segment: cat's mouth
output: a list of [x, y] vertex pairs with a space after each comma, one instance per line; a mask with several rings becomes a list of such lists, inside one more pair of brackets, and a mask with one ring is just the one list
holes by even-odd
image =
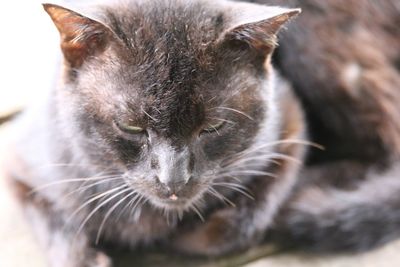
[[137, 192], [142, 195], [146, 196], [147, 199], [154, 207], [166, 210], [177, 210], [182, 211], [190, 209], [194, 205], [200, 200], [206, 191], [206, 187], [202, 183], [190, 182], [178, 191], [171, 191], [165, 187], [158, 184], [149, 182], [145, 183], [143, 181], [139, 184], [134, 183], [131, 179], [126, 179], [127, 183]]
[[159, 208], [169, 210], [177, 210], [182, 211], [192, 209], [193, 205], [197, 205], [195, 204], [202, 198], [203, 194], [201, 190], [199, 192], [193, 193], [189, 196], [186, 194], [182, 194], [177, 193], [177, 194], [172, 193], [164, 197], [160, 196], [155, 196], [151, 198], [151, 203], [152, 201], [153, 205]]
[[176, 196], [177, 195], [173, 194], [171, 196], [165, 199], [160, 199], [155, 201], [157, 202], [161, 202], [164, 205], [168, 205], [172, 207], [181, 207], [187, 205], [190, 201], [189, 199]]

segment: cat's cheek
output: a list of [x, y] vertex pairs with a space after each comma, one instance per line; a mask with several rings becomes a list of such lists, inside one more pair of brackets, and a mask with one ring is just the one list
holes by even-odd
[[143, 150], [143, 144], [136, 143], [122, 138], [117, 138], [115, 142], [114, 141], [113, 146], [118, 153], [120, 158], [125, 164], [129, 164], [136, 163], [140, 160], [141, 154]]
[[227, 156], [227, 152], [231, 150], [232, 145], [234, 142], [234, 138], [231, 134], [227, 134], [229, 135], [221, 136], [205, 137], [202, 143], [203, 143], [203, 149], [204, 153], [208, 159], [208, 160], [212, 161], [220, 159], [226, 156]]

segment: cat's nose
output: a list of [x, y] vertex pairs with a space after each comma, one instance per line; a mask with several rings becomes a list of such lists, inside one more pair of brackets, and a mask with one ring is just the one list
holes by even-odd
[[174, 194], [179, 195], [179, 193], [184, 187], [186, 183], [184, 180], [180, 180], [182, 181], [171, 181], [164, 184], [166, 186], [166, 190], [167, 188], [169, 194]]
[[172, 179], [165, 181], [158, 179], [157, 179], [160, 184], [164, 187], [168, 196], [172, 194], [178, 195], [179, 193], [185, 186], [186, 185], [189, 178], [185, 179]]
[[159, 165], [157, 176], [159, 181], [168, 192], [168, 194], [176, 194], [180, 192], [185, 186], [185, 185], [190, 179], [192, 174], [190, 166], [190, 160], [191, 158], [189, 148], [185, 147], [178, 149], [168, 144], [160, 144], [158, 148], [157, 157]]

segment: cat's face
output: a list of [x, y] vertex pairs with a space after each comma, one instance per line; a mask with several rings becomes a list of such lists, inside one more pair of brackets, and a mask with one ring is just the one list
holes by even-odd
[[[61, 118], [71, 121], [73, 141], [91, 161], [123, 174], [124, 181], [140, 194], [146, 196], [151, 203], [159, 208], [184, 210], [189, 208], [207, 192], [214, 195], [218, 180], [222, 178], [237, 179], [263, 169], [259, 164], [249, 166], [249, 159], [262, 143], [274, 141], [277, 137], [278, 114], [274, 102], [274, 94], [272, 70], [265, 62], [273, 48], [274, 33], [284, 21], [278, 21], [279, 25], [272, 26], [277, 17], [256, 21], [257, 25], [232, 22], [232, 15], [222, 8], [212, 9], [200, 5], [177, 5], [172, 9], [166, 6], [152, 7], [154, 14], [146, 14], [146, 7], [132, 6], [125, 10], [103, 9], [104, 25], [55, 6], [47, 9], [62, 34], [78, 34], [76, 30], [71, 32], [71, 21], [67, 30], [62, 28], [75, 15], [74, 25], [80, 24], [88, 25], [89, 33], [84, 33], [80, 25], [79, 38], [64, 38], [62, 45], [68, 66], [66, 86], [58, 92], [63, 100], [59, 107]], [[84, 42], [78, 48], [70, 39]], [[67, 21], [62, 24], [62, 14], [68, 14]], [[261, 26], [264, 21], [268, 22], [265, 30]], [[265, 155], [270, 151], [266, 148], [262, 150]], [[287, 21], [289, 17], [286, 9], [284, 13]]]

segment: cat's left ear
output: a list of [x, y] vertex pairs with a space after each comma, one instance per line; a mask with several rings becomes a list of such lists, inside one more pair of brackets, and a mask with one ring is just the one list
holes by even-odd
[[277, 35], [279, 31], [287, 22], [301, 13], [301, 9], [290, 9], [286, 8], [265, 6], [253, 4], [236, 4], [230, 15], [230, 20], [227, 27], [222, 36], [222, 42], [238, 41], [244, 43], [262, 53], [266, 55], [273, 51], [277, 44]]
[[66, 60], [72, 68], [79, 68], [87, 58], [103, 51], [106, 47], [112, 35], [112, 33], [110, 29], [101, 23], [63, 7], [52, 4], [43, 4], [45, 11], [49, 14], [60, 34], [61, 40], [61, 48]]

